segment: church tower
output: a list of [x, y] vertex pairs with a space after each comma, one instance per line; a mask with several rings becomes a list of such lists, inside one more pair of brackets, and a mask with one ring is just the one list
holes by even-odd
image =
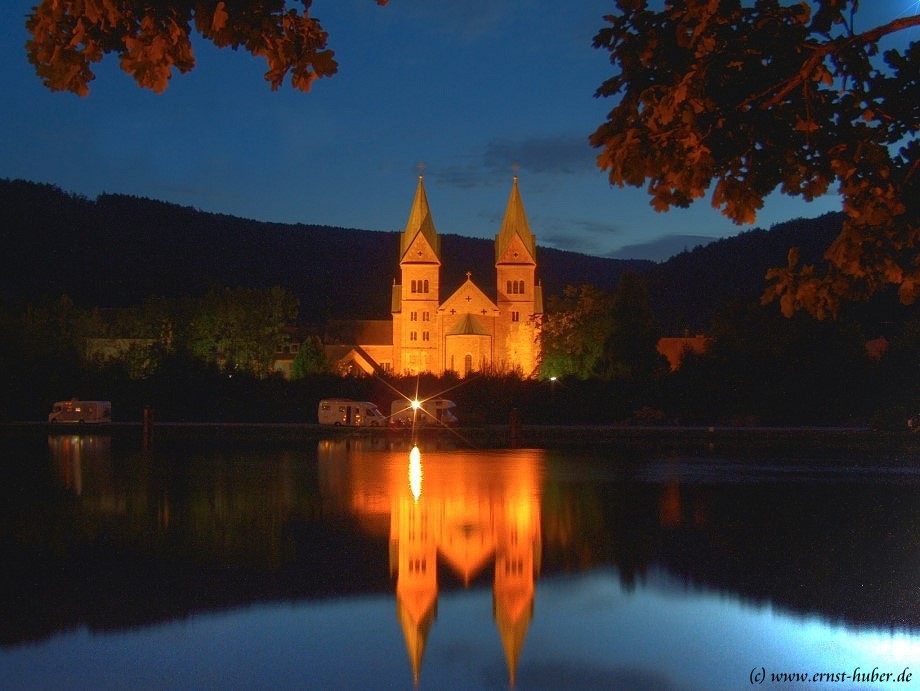
[[430, 211], [421, 174], [407, 224], [400, 241], [400, 264], [401, 282], [393, 286], [391, 309], [393, 316], [393, 365], [395, 373], [415, 373], [439, 370], [441, 358], [437, 314], [439, 305], [440, 277], [440, 241]]
[[539, 362], [539, 344], [537, 340], [540, 318], [543, 312], [542, 287], [536, 281], [536, 240], [530, 229], [518, 186], [518, 178], [514, 175], [512, 188], [502, 225], [495, 241], [498, 315], [495, 336], [496, 366], [502, 370], [513, 370], [519, 368], [524, 376], [532, 375]]

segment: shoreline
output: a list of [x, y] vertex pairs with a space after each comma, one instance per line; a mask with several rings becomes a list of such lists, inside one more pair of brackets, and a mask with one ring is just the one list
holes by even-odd
[[309, 441], [348, 439], [386, 440], [390, 443], [404, 443], [412, 439], [451, 442], [458, 448], [568, 448], [658, 446], [665, 450], [682, 449], [754, 451], [780, 447], [805, 448], [820, 452], [838, 450], [883, 451], [902, 450], [920, 458], [920, 435], [908, 431], [878, 431], [865, 426], [731, 426], [619, 425], [522, 425], [514, 431], [509, 425], [485, 425], [419, 429], [414, 433], [407, 429], [329, 426], [312, 423], [226, 422], [156, 422], [147, 427], [141, 422], [116, 422], [103, 424], [63, 425], [24, 421], [0, 423], [0, 436], [45, 432], [49, 435], [106, 435], [138, 439], [140, 444], [186, 439], [221, 442], [246, 441], [254, 442]]

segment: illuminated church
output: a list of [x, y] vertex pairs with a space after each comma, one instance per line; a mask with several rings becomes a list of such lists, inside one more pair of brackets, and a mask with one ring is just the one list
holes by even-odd
[[400, 238], [400, 264], [401, 282], [394, 282], [392, 295], [393, 337], [392, 369], [396, 372], [413, 374], [427, 371], [437, 374], [452, 370], [462, 376], [479, 371], [517, 371], [526, 376], [533, 374], [539, 360], [538, 325], [542, 310], [542, 288], [536, 281], [536, 240], [530, 229], [515, 176], [503, 222], [495, 241], [496, 297], [495, 302], [474, 282], [471, 273], [460, 287], [442, 301], [440, 286], [441, 253], [440, 242], [427, 200], [423, 180], [420, 176], [408, 222]]
[[475, 372], [518, 372], [524, 376], [534, 375], [539, 362], [539, 325], [543, 310], [542, 286], [536, 280], [536, 240], [530, 229], [515, 175], [503, 221], [495, 241], [496, 289], [488, 292], [475, 282], [473, 274], [467, 270], [465, 282], [450, 295], [442, 295], [441, 272], [442, 263], [441, 244], [428, 203], [422, 176], [420, 176], [406, 227], [400, 236], [399, 261], [399, 278], [393, 281], [391, 303], [392, 322], [370, 321], [338, 323], [344, 330], [338, 338], [327, 339], [326, 355], [340, 373], [389, 371], [398, 374], [415, 374], [428, 372], [439, 375], [451, 370], [462, 376]]

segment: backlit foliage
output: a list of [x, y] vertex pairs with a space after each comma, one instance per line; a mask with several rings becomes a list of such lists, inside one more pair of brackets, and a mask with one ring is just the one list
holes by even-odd
[[296, 319], [299, 307], [298, 300], [280, 285], [262, 289], [213, 287], [204, 297], [190, 300], [188, 310], [191, 318], [187, 336], [187, 348], [192, 355], [208, 363], [217, 365], [221, 371], [231, 373], [240, 371], [262, 376], [268, 372], [283, 328]]
[[897, 285], [901, 301], [911, 304], [920, 294], [918, 131], [920, 119], [920, 45], [911, 42], [905, 49], [879, 52], [878, 43], [890, 34], [920, 25], [920, 15], [899, 17], [884, 25], [861, 31], [856, 28], [858, 0], [820, 0], [784, 5], [777, 0], [669, 0], [660, 12], [650, 11], [645, 0], [616, 0], [617, 13], [605, 18], [609, 25], [596, 34], [594, 46], [607, 50], [617, 73], [601, 85], [596, 95], [617, 97], [617, 104], [589, 140], [600, 150], [597, 161], [614, 185], [646, 186], [656, 210], [685, 207], [711, 190], [711, 204], [737, 223], [752, 223], [766, 195], [776, 190], [811, 201], [836, 187], [847, 215], [841, 234], [825, 253], [826, 267], [800, 266], [796, 249], [790, 251], [787, 266], [770, 270], [764, 303], [778, 298], [786, 316], [803, 309], [820, 318], [836, 315], [842, 300], [861, 300], [886, 287]]
[[605, 344], [612, 328], [611, 314], [613, 299], [611, 295], [590, 285], [565, 286], [562, 297], [550, 296], [547, 311], [543, 318], [540, 334], [541, 348], [541, 374], [544, 378], [572, 376], [581, 379], [587, 379], [596, 375], [603, 358]]
[[[269, 68], [264, 77], [276, 91], [290, 72], [292, 87], [307, 92], [315, 79], [335, 74], [337, 67], [333, 51], [327, 48], [328, 34], [310, 13], [312, 0], [171, 0], [156, 2], [141, 0], [42, 0], [28, 16], [26, 25], [31, 37], [26, 46], [28, 57], [45, 85], [53, 91], [66, 90], [85, 96], [89, 91], [89, 84], [95, 77], [91, 66], [108, 53], [118, 54], [122, 70], [134, 77], [138, 85], [159, 93], [166, 90], [174, 67], [182, 74], [196, 65], [190, 37], [193, 30], [220, 48], [242, 49], [267, 61]], [[378, 5], [384, 5], [389, 0], [376, 0]], [[292, 5], [302, 4], [302, 12]]]

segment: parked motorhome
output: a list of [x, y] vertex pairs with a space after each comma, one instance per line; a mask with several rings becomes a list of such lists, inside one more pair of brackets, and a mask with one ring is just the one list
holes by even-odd
[[110, 401], [89, 401], [72, 399], [67, 401], [58, 401], [53, 404], [52, 410], [48, 416], [48, 423], [94, 424], [111, 423], [112, 407]]
[[455, 414], [456, 404], [451, 400], [440, 398], [434, 398], [418, 402], [417, 406], [413, 406], [412, 402], [405, 399], [398, 399], [392, 402], [391, 409], [391, 424], [399, 426], [426, 425], [453, 425], [457, 423], [458, 419]]
[[345, 399], [324, 399], [319, 402], [317, 414], [319, 424], [324, 425], [349, 426], [369, 426], [374, 427], [387, 425], [387, 421], [376, 405], [370, 402]]

